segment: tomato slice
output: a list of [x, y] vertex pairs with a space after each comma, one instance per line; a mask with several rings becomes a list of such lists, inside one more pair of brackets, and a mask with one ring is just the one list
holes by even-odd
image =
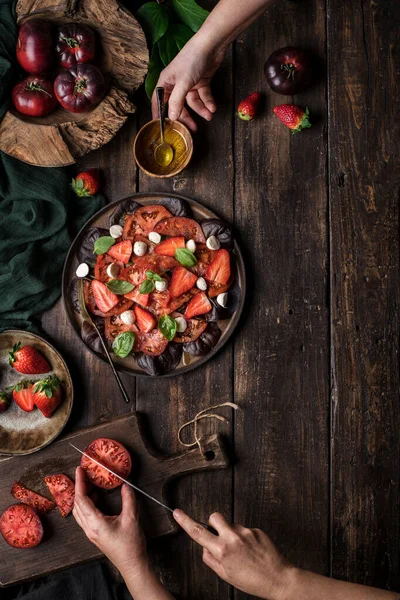
[[197, 244], [195, 255], [198, 261], [196, 265], [189, 269], [199, 277], [203, 276], [206, 274], [208, 266], [212, 262], [215, 257], [216, 251], [208, 249], [205, 244]]
[[171, 295], [168, 289], [164, 291], [153, 291], [150, 295], [149, 306], [153, 308], [166, 308], [170, 301]]
[[[85, 449], [85, 453], [94, 458], [103, 465], [122, 477], [127, 478], [132, 470], [132, 463], [130, 455], [126, 448], [117, 441], [107, 438], [97, 438]], [[96, 486], [105, 489], [112, 489], [120, 486], [123, 482], [103, 468], [98, 465], [85, 456], [81, 457], [81, 467], [85, 470], [88, 480]]]
[[136, 333], [138, 330], [136, 324], [128, 325], [122, 322], [119, 316], [113, 316], [105, 319], [105, 335], [108, 340], [111, 344], [118, 335], [122, 333], [130, 331]]
[[[187, 326], [186, 330], [182, 333], [177, 333], [173, 340], [174, 342], [181, 343], [188, 343], [196, 341], [204, 331], [207, 327], [208, 323], [200, 320], [194, 319], [187, 319]], [[181, 315], [175, 315], [178, 316], [183, 316]]]
[[151, 270], [157, 273], [157, 274], [161, 274], [168, 270], [172, 270], [181, 264], [172, 257], [164, 256], [160, 256], [154, 253], [139, 257], [134, 259], [133, 264], [136, 268], [141, 268], [145, 270]]
[[159, 356], [164, 352], [168, 345], [168, 341], [156, 327], [155, 329], [149, 333], [138, 332], [137, 334], [134, 348], [135, 352], [142, 352], [148, 355], [153, 356]]
[[149, 301], [149, 294], [141, 294], [140, 291], [140, 286], [142, 282], [140, 282], [135, 289], [128, 293], [123, 296], [135, 302], [140, 305], [145, 307], [148, 305]]
[[43, 537], [43, 527], [39, 517], [31, 507], [25, 504], [16, 504], [8, 507], [2, 514], [0, 518], [0, 531], [7, 543], [13, 547], [23, 549], [32, 548], [38, 545], [41, 541]]
[[11, 493], [15, 499], [30, 506], [38, 512], [38, 513], [45, 514], [49, 512], [55, 508], [56, 504], [52, 501], [27, 488], [18, 482], [14, 482], [13, 487], [12, 485]]
[[157, 223], [154, 229], [158, 234], [169, 236], [182, 236], [187, 240], [192, 239], [198, 243], [205, 243], [206, 241], [203, 231], [199, 223], [193, 219], [185, 217], [173, 217], [169, 218], [165, 218]]
[[70, 514], [74, 506], [75, 486], [71, 479], [64, 474], [55, 474], [44, 478], [45, 482], [59, 509], [62, 516], [65, 517]]
[[220, 284], [216, 282], [209, 282], [208, 295], [211, 298], [218, 296], [221, 293], [228, 291], [231, 286], [233, 282], [233, 277], [231, 276], [229, 281], [225, 284]]
[[153, 231], [157, 223], [163, 219], [172, 218], [172, 214], [164, 207], [160, 205], [150, 205], [148, 206], [143, 206], [139, 208], [131, 215], [126, 215], [123, 231], [123, 235], [124, 239], [133, 239], [136, 234], [143, 235], [148, 234]]
[[177, 310], [190, 301], [193, 295], [191, 291], [189, 291], [177, 297], [170, 300], [168, 307], [169, 311], [169, 315], [172, 312]]
[[107, 269], [110, 263], [116, 263], [123, 270], [124, 264], [118, 261], [117, 261], [107, 254], [97, 255], [96, 263], [94, 269], [94, 274], [96, 279], [104, 283], [105, 283], [111, 279], [107, 273]]

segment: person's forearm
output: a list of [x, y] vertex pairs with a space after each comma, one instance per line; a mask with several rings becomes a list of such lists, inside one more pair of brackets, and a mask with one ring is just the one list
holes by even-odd
[[209, 48], [216, 49], [225, 48], [243, 31], [262, 14], [267, 6], [273, 0], [245, 0], [220, 0], [208, 17], [193, 39]]
[[134, 600], [174, 600], [174, 598], [162, 584], [157, 576], [149, 564], [147, 564], [138, 568], [134, 566], [131, 568], [119, 569]]
[[325, 600], [400, 600], [400, 594], [337, 580], [326, 577], [300, 569], [292, 569], [289, 585], [286, 588], [283, 596], [278, 600], [320, 600], [323, 598]]

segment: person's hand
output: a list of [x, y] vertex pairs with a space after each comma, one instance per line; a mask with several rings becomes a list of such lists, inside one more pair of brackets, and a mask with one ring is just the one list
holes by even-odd
[[85, 471], [79, 466], [76, 471], [75, 490], [75, 496], [73, 514], [77, 522], [82, 528], [90, 541], [98, 547], [124, 575], [129, 572], [132, 576], [134, 571], [138, 573], [148, 567], [148, 562], [145, 539], [139, 523], [136, 502], [133, 490], [124, 483], [121, 489], [122, 501], [122, 513], [117, 516], [105, 516], [94, 504], [87, 494]]
[[[172, 120], [181, 120], [191, 131], [196, 131], [197, 127], [195, 122], [185, 107], [185, 100], [190, 108], [207, 120], [211, 120], [216, 109], [216, 105], [210, 89], [211, 79], [223, 60], [226, 49], [221, 47], [217, 49], [207, 46], [200, 37], [194, 36], [182, 49], [169, 65], [161, 73], [157, 85], [165, 88], [165, 102], [169, 102], [168, 116]], [[152, 113], [153, 119], [158, 118], [157, 100], [154, 92], [152, 98]]]
[[209, 523], [219, 534], [215, 536], [180, 510], [174, 510], [174, 517], [180, 526], [188, 533], [191, 538], [203, 547], [203, 561], [209, 567], [222, 579], [246, 593], [270, 600], [279, 600], [286, 597], [287, 591], [291, 584], [291, 572], [293, 568], [279, 553], [267, 535], [258, 529], [248, 529], [238, 525], [230, 525], [220, 513], [213, 513], [209, 519]]

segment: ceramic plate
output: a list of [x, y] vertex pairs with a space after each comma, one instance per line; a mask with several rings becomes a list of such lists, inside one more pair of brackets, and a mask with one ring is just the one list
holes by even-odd
[[[206, 219], [220, 219], [215, 213], [193, 200], [173, 194], [151, 193], [152, 194], [139, 193], [108, 205], [101, 210], [89, 220], [73, 242], [68, 254], [64, 267], [62, 287], [64, 305], [71, 324], [74, 330], [81, 339], [82, 321], [77, 300], [77, 296], [74, 292], [77, 282], [75, 271], [77, 266], [82, 260], [81, 250], [84, 246], [83, 241], [88, 237], [88, 231], [97, 228], [109, 229], [110, 219], [117, 209], [124, 203], [138, 203], [142, 205], [161, 204], [170, 210], [175, 216], [183, 216], [181, 210], [187, 208], [189, 215], [198, 221]], [[209, 324], [211, 329], [217, 327], [222, 331], [216, 345], [212, 344], [207, 354], [200, 356], [188, 355], [185, 351], [185, 360], [190, 360], [189, 364], [184, 364], [182, 357], [170, 359], [175, 361], [176, 367], [165, 373], [164, 364], [160, 365], [159, 372], [153, 375], [160, 377], [172, 376], [185, 373], [207, 362], [227, 341], [232, 334], [239, 320], [243, 307], [245, 292], [245, 273], [243, 259], [237, 243], [234, 239], [231, 250], [231, 261], [235, 263], [235, 281], [229, 293], [235, 296], [234, 302], [235, 310], [231, 311], [228, 318], [221, 319]], [[113, 360], [118, 370], [136, 376], [150, 376], [138, 364], [137, 355], [132, 354], [123, 359], [113, 355]], [[98, 339], [94, 333], [94, 343], [90, 342], [85, 344], [90, 351], [107, 363], [107, 360], [98, 347]], [[168, 345], [179, 354], [178, 346], [183, 346], [184, 352], [186, 344], [175, 344]], [[90, 251], [88, 256], [91, 258], [93, 242], [89, 240]], [[100, 235], [109, 235], [107, 230]]]
[[30, 379], [34, 381], [41, 379], [42, 375], [24, 375], [14, 370], [8, 363], [8, 354], [13, 345], [20, 342], [24, 345], [31, 345], [39, 350], [45, 357], [53, 368], [50, 374], [55, 374], [61, 379], [64, 399], [62, 403], [50, 418], [45, 418], [39, 410], [35, 408], [32, 412], [26, 412], [19, 408], [12, 399], [8, 410], [0, 414], [0, 454], [29, 454], [37, 451], [46, 446], [58, 436], [67, 422], [71, 412], [73, 400], [73, 386], [69, 371], [62, 357], [51, 344], [37, 335], [19, 330], [8, 330], [0, 334], [0, 389], [4, 391], [7, 386], [15, 384], [22, 379]]

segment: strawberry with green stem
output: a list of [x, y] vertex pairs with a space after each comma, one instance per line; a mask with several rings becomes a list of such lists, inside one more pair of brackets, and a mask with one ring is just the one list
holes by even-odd
[[54, 412], [62, 401], [61, 381], [57, 376], [53, 375], [35, 383], [33, 387], [33, 402], [46, 418], [49, 418]]
[[308, 108], [304, 109], [298, 106], [289, 104], [281, 104], [283, 105], [276, 106], [273, 110], [275, 114], [284, 125], [291, 129], [293, 134], [302, 131], [303, 129], [310, 128], [311, 124], [309, 120], [309, 112]]
[[254, 92], [247, 97], [239, 103], [237, 111], [239, 118], [243, 120], [248, 121], [252, 120], [256, 115], [259, 103], [260, 103], [261, 96], [259, 92]]
[[97, 169], [91, 169], [77, 175], [75, 179], [72, 179], [72, 188], [78, 197], [88, 197], [93, 196], [99, 192], [100, 186], [100, 182], [99, 173]]

